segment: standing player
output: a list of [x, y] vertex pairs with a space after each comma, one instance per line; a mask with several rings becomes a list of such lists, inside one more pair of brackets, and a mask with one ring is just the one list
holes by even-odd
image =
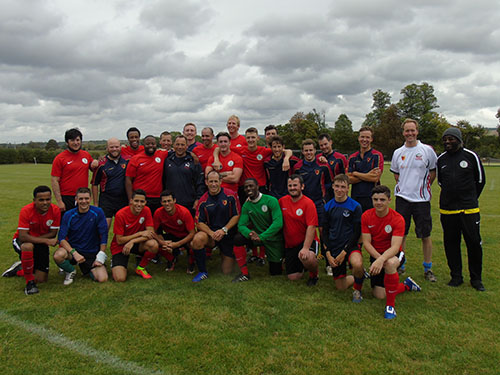
[[231, 148], [238, 147], [247, 146], [247, 142], [245, 136], [239, 134], [240, 123], [240, 119], [235, 115], [231, 115], [228, 120], [227, 123], [227, 128], [228, 132], [230, 135], [230, 144]]
[[202, 139], [202, 144], [201, 144], [194, 148], [192, 152], [197, 156], [201, 165], [203, 171], [205, 171], [208, 164], [208, 160], [212, 157], [214, 148], [218, 146], [213, 143], [214, 134], [213, 129], [209, 127], [206, 127], [202, 129], [201, 135]]
[[406, 249], [406, 238], [408, 234], [412, 216], [415, 224], [415, 231], [417, 238], [421, 238], [424, 259], [423, 263], [425, 279], [432, 282], [437, 281], [432, 269], [432, 242], [431, 238], [432, 220], [430, 207], [431, 193], [431, 186], [436, 176], [436, 167], [437, 157], [431, 146], [422, 143], [417, 139], [419, 127], [417, 121], [412, 119], [407, 119], [402, 123], [403, 134], [405, 141], [404, 145], [394, 151], [391, 164], [391, 170], [396, 181], [395, 191], [396, 201], [396, 211], [405, 218], [405, 234], [401, 248]]
[[109, 229], [112, 218], [116, 213], [120, 209], [128, 204], [127, 194], [125, 188], [125, 174], [127, 165], [127, 161], [121, 157], [120, 150], [121, 152], [120, 141], [116, 138], [110, 138], [107, 142], [107, 154], [103, 160], [99, 162], [98, 169], [93, 173], [92, 186], [93, 201], [94, 205], [101, 207], [105, 214], [107, 223]]
[[203, 172], [199, 163], [195, 163], [190, 153], [186, 153], [187, 147], [187, 141], [185, 136], [180, 135], [175, 138], [174, 147], [175, 152], [166, 159], [164, 163], [163, 174], [163, 184], [164, 188], [173, 191], [176, 195], [178, 203], [189, 209], [194, 216], [198, 200], [204, 194]]
[[[318, 144], [320, 149], [322, 153], [317, 155], [318, 162], [321, 156], [324, 156], [329, 167], [331, 171], [332, 178], [339, 174], [344, 174], [347, 166], [347, 161], [344, 155], [337, 151], [333, 149], [333, 143], [331, 137], [328, 133], [321, 133], [318, 138]], [[329, 195], [327, 200], [329, 200], [333, 197], [332, 194], [331, 186], [328, 186]]]
[[[252, 178], [248, 178], [244, 183], [244, 189], [248, 197], [242, 208], [241, 215], [238, 224], [238, 229], [239, 233], [235, 235], [235, 245], [239, 246], [243, 246], [247, 245], [252, 246], [259, 245], [265, 247], [265, 252], [269, 262], [269, 273], [272, 275], [282, 275], [282, 260], [284, 251], [282, 231], [283, 221], [280, 207], [277, 199], [271, 196], [260, 193], [257, 181]], [[242, 274], [233, 280], [234, 282], [247, 281], [249, 277]]]
[[60, 243], [60, 247], [54, 254], [54, 259], [59, 268], [66, 272], [63, 284], [68, 286], [73, 282], [76, 272], [74, 265], [78, 264], [83, 275], [89, 274], [93, 281], [103, 282], [107, 281], [108, 276], [105, 265], [107, 257], [105, 252], [108, 236], [108, 228], [103, 210], [101, 208], [90, 205], [91, 199], [90, 189], [81, 186], [76, 193], [76, 199], [77, 207], [66, 212], [62, 219], [61, 226], [58, 237]]
[[187, 123], [186, 125], [185, 123], [183, 130], [183, 134], [185, 137], [187, 141], [187, 150], [189, 153], [193, 151], [194, 148], [200, 145], [201, 145], [201, 143], [196, 141], [196, 136], [197, 132], [196, 125], [193, 123]]
[[[353, 285], [353, 302], [361, 302], [362, 298], [361, 291], [364, 278], [364, 273], [362, 255], [358, 243], [361, 233], [361, 218], [362, 212], [360, 204], [348, 196], [349, 190], [349, 178], [344, 174], [340, 174], [334, 177], [333, 184], [334, 198], [325, 205], [325, 220], [323, 224], [323, 236], [326, 247], [326, 258], [332, 269], [333, 276], [335, 281], [336, 288], [340, 290], [345, 290]], [[352, 276], [346, 276], [347, 266], [348, 262], [352, 268]]]
[[165, 131], [160, 134], [159, 144], [160, 142], [160, 150], [166, 151], [170, 151], [172, 148], [173, 141], [172, 140], [172, 136], [170, 132], [166, 131]]
[[274, 125], [269, 125], [265, 127], [264, 132], [266, 143], [266, 147], [271, 148], [271, 141], [274, 137], [278, 136], [277, 127]]
[[305, 268], [309, 273], [309, 279], [306, 285], [311, 286], [317, 285], [318, 279], [318, 263], [317, 256], [319, 244], [316, 234], [316, 229], [318, 225], [318, 218], [314, 202], [303, 194], [304, 186], [304, 181], [300, 175], [294, 174], [288, 180], [288, 187], [289, 195], [282, 197], [279, 201], [283, 217], [283, 231], [285, 243], [285, 263], [286, 271], [289, 280], [297, 280], [301, 279]]
[[128, 129], [126, 134], [129, 145], [123, 148], [122, 146], [121, 155], [124, 159], [128, 161], [134, 156], [140, 153], [144, 150], [144, 146], [140, 144], [140, 137], [141, 133], [136, 127], [132, 127]]
[[144, 151], [134, 156], [129, 162], [126, 171], [125, 185], [129, 201], [132, 197], [132, 191], [140, 189], [145, 191], [147, 195], [147, 205], [153, 212], [160, 207], [160, 194], [163, 189], [162, 183], [164, 160], [168, 157], [168, 152], [157, 150], [156, 140], [154, 136], [149, 135], [144, 138]]
[[33, 192], [33, 202], [23, 207], [20, 212], [19, 218], [18, 229], [14, 235], [12, 243], [15, 251], [19, 254], [21, 261], [17, 262], [2, 275], [5, 277], [15, 276], [22, 266], [22, 273], [26, 281], [25, 292], [28, 295], [38, 293], [37, 283], [42, 283], [47, 281], [49, 268], [49, 246], [55, 246], [57, 242], [56, 236], [60, 223], [60, 211], [58, 207], [51, 203], [51, 189], [47, 186], [37, 186]]
[[463, 234], [467, 249], [470, 280], [472, 287], [479, 291], [486, 291], [482, 281], [482, 244], [480, 232], [480, 212], [478, 204], [478, 199], [485, 185], [485, 175], [483, 166], [478, 156], [473, 152], [463, 147], [461, 130], [452, 126], [443, 133], [444, 153], [439, 156], [437, 164], [438, 174], [438, 182], [441, 188], [440, 201], [440, 217], [443, 230], [443, 241], [451, 278], [448, 286], [457, 287], [463, 283], [461, 250], [461, 235]]
[[162, 206], [154, 214], [153, 218], [155, 231], [158, 234], [157, 241], [159, 245], [159, 253], [167, 259], [167, 266], [166, 271], [173, 271], [178, 256], [180, 252], [180, 248], [187, 248], [188, 254], [192, 252], [188, 245], [194, 237], [195, 231], [194, 220], [189, 210], [183, 206], [176, 203], [176, 199], [174, 193], [168, 190], [164, 190], [160, 196]]
[[[221, 165], [219, 170], [217, 169], [222, 179], [221, 188], [228, 189], [236, 193], [238, 189], [238, 185], [243, 171], [243, 159], [236, 153], [231, 151], [230, 146], [230, 135], [226, 132], [221, 132], [217, 134], [217, 141], [219, 150], [220, 150], [218, 158]], [[214, 159], [213, 154], [209, 159], [205, 171], [206, 176], [209, 172], [213, 170]]]
[[359, 132], [358, 141], [360, 145], [360, 150], [349, 156], [348, 165], [348, 170], [347, 174], [352, 185], [351, 196], [354, 200], [361, 204], [363, 212], [373, 207], [371, 196], [371, 192], [374, 187], [379, 184], [384, 165], [383, 155], [378, 151], [372, 148], [371, 144], [373, 140], [373, 130], [369, 127], [362, 127]]
[[273, 196], [278, 199], [288, 194], [288, 190], [287, 186], [288, 180], [295, 165], [300, 160], [294, 156], [291, 156], [289, 161], [290, 169], [286, 170], [283, 169], [284, 153], [284, 144], [283, 139], [279, 136], [274, 136], [270, 141], [270, 146], [273, 153], [272, 157], [264, 162], [264, 167], [267, 179], [267, 190], [271, 196]]
[[81, 131], [75, 128], [66, 131], [65, 136], [65, 141], [67, 145], [67, 149], [56, 156], [52, 164], [51, 179], [52, 188], [58, 206], [62, 212], [75, 207], [75, 195], [78, 188], [83, 187], [88, 187], [89, 181], [89, 177], [88, 173], [93, 161], [92, 157], [88, 152], [81, 149], [83, 137]]
[[222, 273], [227, 274], [232, 272], [235, 258], [241, 270], [241, 273], [248, 276], [248, 270], [246, 266], [246, 252], [245, 247], [233, 245], [234, 241], [234, 237], [237, 231], [237, 225], [240, 215], [240, 208], [238, 200], [232, 191], [221, 188], [221, 178], [218, 172], [214, 171], [209, 171], [206, 177], [206, 183], [209, 191], [201, 197], [197, 210], [196, 219], [198, 232], [195, 235], [191, 243], [199, 273], [193, 278], [192, 282], [199, 282], [208, 278], [208, 274], [206, 266], [206, 255], [205, 246], [211, 247], [218, 246], [221, 252], [222, 264]]
[[113, 279], [118, 282], [124, 282], [127, 278], [127, 269], [129, 257], [131, 253], [142, 256], [139, 264], [136, 268], [135, 273], [145, 279], [152, 278], [145, 268], [151, 259], [155, 257], [158, 250], [158, 243], [155, 238], [153, 219], [149, 207], [146, 207], [147, 197], [145, 191], [139, 189], [133, 191], [129, 206], [125, 207], [118, 211], [116, 215], [113, 229], [114, 235], [110, 248], [112, 256], [112, 271]]
[[389, 207], [390, 201], [390, 189], [382, 184], [373, 188], [372, 197], [374, 208], [366, 211], [362, 216], [362, 234], [363, 244], [370, 257], [371, 265], [369, 271], [371, 275], [371, 284], [374, 296], [379, 299], [386, 298], [385, 319], [392, 319], [396, 318], [395, 299], [397, 294], [407, 291], [418, 291], [422, 289], [408, 276], [403, 283], [399, 283], [399, 275], [397, 270], [404, 261], [405, 256], [401, 246], [403, 240], [405, 225], [404, 218], [398, 213]]

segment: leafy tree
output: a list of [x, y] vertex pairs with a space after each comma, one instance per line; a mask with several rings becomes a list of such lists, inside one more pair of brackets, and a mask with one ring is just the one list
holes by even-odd
[[317, 140], [319, 134], [326, 131], [327, 133], [329, 131], [325, 121], [324, 112], [319, 113], [315, 110], [306, 114], [299, 112], [295, 113], [287, 124], [277, 126], [278, 132], [283, 139], [287, 148], [300, 149], [302, 140], [308, 138]]
[[50, 139], [45, 146], [45, 150], [54, 150], [59, 148], [58, 145], [57, 141], [53, 139]]
[[486, 134], [486, 130], [483, 126], [479, 125], [473, 126], [468, 121], [464, 120], [459, 120], [457, 123], [457, 127], [461, 130], [462, 134], [463, 143], [464, 147], [474, 150], [478, 149], [481, 143], [480, 141], [482, 137]]
[[434, 109], [439, 107], [437, 104], [437, 99], [434, 94], [433, 86], [425, 82], [420, 85], [414, 83], [407, 86], [401, 90], [402, 97], [398, 103], [399, 115], [402, 119], [407, 118], [411, 118], [416, 120], [421, 124], [425, 119], [423, 117]]
[[357, 149], [357, 138], [353, 130], [352, 126], [352, 122], [346, 114], [341, 114], [335, 123], [334, 129], [331, 133], [334, 147], [341, 152], [349, 154], [353, 152]]
[[380, 125], [382, 116], [386, 110], [391, 104], [391, 98], [390, 94], [379, 89], [372, 94], [373, 102], [372, 106], [373, 110], [366, 115], [366, 119], [363, 123], [363, 126], [369, 126], [376, 127]]

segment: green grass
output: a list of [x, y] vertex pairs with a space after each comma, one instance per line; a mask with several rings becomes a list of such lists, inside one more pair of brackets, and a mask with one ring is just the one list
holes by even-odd
[[[449, 279], [443, 248], [437, 205], [439, 187], [434, 185], [433, 216], [434, 269], [439, 282], [431, 284], [423, 280], [421, 248], [412, 231], [408, 238], [407, 271], [424, 289], [421, 293], [408, 293], [398, 296], [396, 303], [398, 318], [394, 321], [384, 321], [383, 316], [384, 303], [371, 297], [369, 283], [365, 283], [363, 304], [352, 304], [350, 291], [336, 291], [331, 280], [322, 272], [317, 288], [307, 288], [304, 280], [297, 283], [288, 282], [285, 277], [269, 278], [266, 268], [250, 265], [253, 281], [242, 284], [231, 284], [231, 277], [220, 274], [218, 256], [208, 262], [210, 278], [199, 285], [193, 285], [185, 272], [186, 260], [182, 257], [176, 271], [166, 274], [164, 264], [148, 266], [153, 280], [143, 280], [133, 276], [129, 267], [129, 280], [123, 284], [111, 282], [100, 285], [78, 276], [73, 285], [65, 288], [55, 266], [52, 262], [48, 284], [40, 284], [40, 294], [28, 297], [23, 294], [24, 278], [0, 279], [0, 374], [122, 374], [127, 372], [96, 361], [63, 345], [58, 345], [29, 330], [30, 324], [49, 329], [50, 335], [58, 333], [69, 339], [145, 368], [144, 373], [157, 371], [166, 374], [324, 374], [340, 373], [361, 374], [499, 374], [499, 298], [500, 241], [499, 220], [500, 167], [487, 167], [486, 172], [488, 181], [481, 199], [484, 257], [483, 278], [487, 291], [479, 294], [467, 283], [456, 289], [445, 286]], [[0, 270], [8, 266], [16, 259], [10, 244], [20, 208], [30, 201], [33, 187], [38, 184], [49, 184], [50, 165], [1, 165], [0, 170], [0, 238], [3, 249], [0, 253]], [[394, 181], [386, 165], [382, 181], [393, 188]], [[465, 277], [467, 281], [467, 266], [464, 258]]]

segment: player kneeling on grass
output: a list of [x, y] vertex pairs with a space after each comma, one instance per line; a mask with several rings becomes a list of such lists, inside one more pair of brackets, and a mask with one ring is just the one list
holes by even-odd
[[[361, 220], [362, 210], [360, 204], [348, 196], [349, 188], [349, 178], [344, 174], [339, 174], [334, 177], [333, 183], [334, 199], [330, 200], [325, 206], [325, 221], [323, 224], [323, 236], [326, 246], [326, 257], [328, 262], [332, 268], [333, 276], [336, 288], [340, 290], [345, 290], [352, 286], [354, 287], [353, 296], [353, 302], [362, 302], [361, 290], [364, 276], [363, 262], [361, 252], [358, 246], [358, 241], [361, 234]], [[346, 275], [348, 261], [352, 269], [352, 275]]]
[[160, 196], [160, 201], [162, 206], [155, 211], [153, 219], [154, 223], [154, 227], [158, 235], [156, 238], [159, 245], [159, 253], [167, 259], [167, 266], [166, 271], [173, 271], [179, 254], [182, 247], [186, 248], [189, 256], [192, 251], [188, 245], [195, 235], [194, 220], [189, 210], [185, 207], [176, 203], [176, 199], [174, 193], [169, 190], [164, 190]]
[[389, 208], [390, 200], [390, 191], [387, 186], [379, 185], [372, 189], [372, 201], [374, 208], [365, 211], [362, 216], [362, 233], [363, 245], [370, 256], [371, 265], [369, 271], [371, 275], [371, 283], [373, 290], [373, 295], [377, 298], [382, 299], [386, 298], [385, 319], [392, 319], [396, 317], [395, 300], [397, 294], [407, 291], [420, 291], [421, 287], [408, 276], [403, 283], [399, 282], [398, 268], [404, 263], [405, 257], [402, 247], [402, 243], [405, 231], [405, 222], [403, 217], [393, 209]]
[[85, 187], [80, 187], [76, 193], [76, 201], [77, 207], [65, 212], [61, 223], [61, 227], [58, 235], [60, 246], [54, 254], [54, 259], [56, 263], [65, 273], [64, 285], [70, 285], [76, 275], [76, 271], [74, 265], [78, 264], [83, 275], [88, 275], [94, 280], [100, 282], [105, 282], [109, 278], [104, 264], [107, 257], [105, 252], [108, 236], [108, 228], [104, 212], [101, 208], [90, 205], [91, 194], [89, 189]]
[[208, 274], [206, 266], [206, 254], [205, 247], [212, 248], [216, 246], [220, 249], [222, 264], [222, 273], [227, 274], [232, 273], [235, 257], [241, 270], [241, 275], [236, 277], [248, 277], [248, 271], [246, 267], [246, 251], [244, 246], [233, 246], [236, 228], [240, 215], [240, 209], [238, 200], [235, 194], [232, 190], [227, 190], [221, 187], [222, 178], [217, 171], [213, 170], [208, 172], [205, 180], [208, 190], [200, 199], [196, 214], [196, 221], [198, 231], [191, 242], [191, 246], [193, 250], [196, 263], [200, 272], [193, 278], [192, 282], [199, 282], [208, 278]]
[[315, 204], [311, 199], [303, 195], [304, 183], [303, 177], [297, 174], [292, 174], [288, 180], [288, 195], [280, 198], [279, 203], [282, 211], [283, 219], [283, 231], [285, 243], [285, 262], [286, 272], [289, 280], [297, 280], [301, 279], [305, 269], [309, 271], [309, 279], [306, 285], [311, 286], [317, 285], [318, 280], [318, 262], [317, 257], [319, 245], [319, 241], [316, 235], [316, 229], [318, 225], [318, 218]]
[[[280, 207], [277, 198], [268, 195], [260, 193], [257, 180], [253, 178], [248, 178], [244, 183], [244, 190], [248, 199], [243, 205], [238, 225], [239, 234], [238, 232], [235, 237], [235, 245], [240, 246], [248, 245], [250, 246], [264, 246], [269, 263], [269, 271], [271, 275], [282, 275], [282, 260], [284, 251], [282, 231], [283, 221]], [[245, 281], [248, 279], [241, 275], [233, 280], [233, 282]]]
[[158, 250], [158, 243], [155, 238], [153, 219], [149, 207], [146, 206], [147, 198], [145, 191], [141, 189], [133, 191], [129, 205], [121, 209], [116, 213], [113, 230], [114, 236], [110, 247], [112, 255], [112, 263], [111, 263], [113, 279], [118, 282], [124, 282], [127, 278], [127, 268], [130, 254], [142, 255], [140, 262], [136, 269], [135, 273], [145, 279], [150, 279], [151, 277], [145, 268], [153, 257], [155, 257]]
[[51, 189], [47, 186], [37, 186], [33, 192], [33, 202], [23, 207], [20, 212], [19, 219], [18, 228], [13, 238], [13, 246], [15, 251], [19, 254], [20, 260], [14, 264], [1, 275], [4, 277], [9, 277], [19, 275], [23, 275], [26, 281], [25, 293], [28, 295], [38, 293], [37, 283], [41, 283], [46, 282], [48, 278], [49, 262], [49, 246], [55, 246], [57, 242], [56, 236], [60, 223], [60, 210], [55, 204], [51, 204]]

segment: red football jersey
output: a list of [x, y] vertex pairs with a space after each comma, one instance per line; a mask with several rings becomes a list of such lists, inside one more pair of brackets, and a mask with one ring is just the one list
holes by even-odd
[[203, 172], [208, 164], [208, 161], [213, 154], [214, 149], [219, 146], [214, 144], [211, 148], [207, 148], [202, 144], [194, 148], [192, 152], [197, 156], [199, 160], [202, 167]]
[[130, 206], [125, 206], [116, 213], [113, 229], [114, 236], [110, 246], [110, 248], [112, 255], [119, 253], [123, 250], [123, 245], [119, 245], [116, 240], [116, 235], [128, 236], [144, 230], [148, 227], [154, 227], [153, 219], [149, 207], [145, 206], [139, 215], [134, 215], [131, 210]]
[[255, 151], [250, 151], [247, 146], [241, 146], [243, 147], [233, 148], [231, 146], [231, 150], [238, 153], [242, 158], [244, 167], [242, 176], [240, 180], [240, 185], [243, 185], [244, 181], [248, 178], [255, 178], [258, 182], [259, 186], [266, 186], [266, 176], [264, 166], [264, 161], [272, 155], [272, 150], [262, 146], [258, 146]]
[[89, 173], [90, 166], [93, 160], [91, 156], [87, 151], [81, 150], [75, 153], [68, 150], [65, 150], [56, 156], [53, 161], [51, 175], [60, 178], [59, 183], [61, 195], [73, 196], [76, 194], [76, 190], [81, 187], [88, 187], [89, 181]]
[[[230, 152], [228, 155], [224, 156], [220, 153], [219, 156], [219, 160], [222, 165], [222, 169], [219, 170], [220, 173], [223, 172], [231, 171], [235, 168], [239, 168], [243, 169], [243, 160], [238, 154], [234, 152]], [[238, 192], [238, 183], [230, 183], [222, 182], [221, 185], [222, 188], [226, 188], [231, 190], [234, 192]], [[208, 160], [208, 165], [211, 165], [214, 161], [213, 156]]]
[[163, 188], [162, 182], [164, 163], [165, 158], [168, 156], [168, 152], [157, 150], [152, 156], [148, 156], [143, 152], [131, 158], [128, 164], [126, 172], [126, 176], [133, 178], [133, 190], [142, 189], [146, 192], [147, 196], [152, 198], [159, 197]]
[[389, 208], [389, 213], [383, 217], [378, 217], [374, 208], [372, 208], [364, 212], [362, 216], [362, 233], [371, 234], [371, 244], [381, 254], [391, 247], [391, 241], [393, 236], [399, 236], [403, 237], [405, 232], [405, 222], [403, 217], [393, 209]]
[[194, 229], [194, 220], [189, 210], [186, 208], [178, 204], [175, 205], [176, 211], [172, 216], [168, 214], [163, 207], [158, 208], [154, 214], [154, 227], [157, 231], [160, 227], [164, 232], [172, 235], [178, 238], [183, 238], [187, 236], [190, 231]]
[[129, 160], [134, 156], [144, 151], [144, 147], [145, 146], [141, 145], [136, 149], [132, 149], [130, 145], [129, 146], [123, 147], [121, 149], [121, 157], [128, 161]]
[[29, 235], [36, 237], [49, 233], [52, 229], [59, 229], [61, 216], [59, 208], [55, 204], [51, 204], [47, 212], [41, 215], [36, 209], [34, 203], [30, 203], [22, 208], [20, 212], [18, 226], [16, 233], [14, 235], [13, 239], [19, 238], [19, 230], [28, 230]]
[[231, 139], [230, 142], [230, 146], [231, 148], [238, 147], [248, 146], [245, 136], [241, 135], [238, 135], [235, 139]]
[[283, 231], [286, 248], [292, 248], [298, 246], [304, 242], [305, 238], [306, 230], [308, 226], [318, 226], [318, 219], [316, 207], [313, 201], [304, 195], [296, 202], [294, 202], [289, 194], [279, 199], [279, 202], [283, 216]]

